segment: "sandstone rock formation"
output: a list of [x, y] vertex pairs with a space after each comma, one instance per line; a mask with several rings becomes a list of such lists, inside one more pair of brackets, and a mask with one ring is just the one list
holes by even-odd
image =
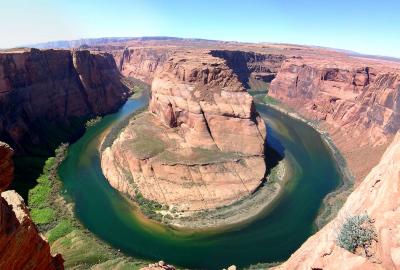
[[[400, 159], [400, 133], [397, 134], [393, 141], [384, 154], [378, 165], [374, 167], [365, 179], [349, 197], [337, 217], [322, 229], [306, 241], [287, 261], [275, 269], [321, 269], [325, 270], [336, 269], [388, 269], [400, 269], [400, 167], [399, 163]], [[377, 233], [377, 242], [373, 249], [373, 256], [366, 258], [352, 253], [340, 247], [336, 244], [336, 238], [340, 228], [346, 218], [352, 216], [365, 214], [366, 213], [374, 220], [373, 224]]]
[[386, 139], [387, 134], [395, 134], [400, 127], [400, 108], [399, 104], [400, 69], [391, 69], [384, 66], [355, 60], [343, 59], [314, 59], [292, 58], [284, 62], [276, 78], [272, 83], [270, 89], [271, 95], [298, 108], [312, 118], [319, 120], [323, 120], [332, 125], [343, 130], [351, 136], [358, 136], [362, 134], [367, 139], [363, 142], [374, 144]]
[[14, 153], [13, 149], [6, 144], [2, 142], [0, 142], [0, 190], [4, 190], [9, 186], [13, 179], [14, 167], [12, 158]]
[[400, 65], [389, 62], [380, 62], [363, 59], [339, 56], [334, 58], [328, 55], [324, 57], [313, 56], [290, 58], [286, 59], [277, 75], [276, 79], [272, 81], [270, 88], [269, 95], [281, 101], [307, 117], [319, 122], [321, 127], [329, 132], [334, 141], [345, 157], [356, 179], [357, 185], [377, 163], [393, 136], [400, 127], [400, 108], [399, 103], [400, 89]]
[[0, 269], [8, 270], [31, 269], [35, 269], [39, 270], [44, 269], [55, 270], [64, 269], [63, 264], [63, 259], [59, 254], [54, 257], [51, 256], [49, 244], [45, 241], [39, 233], [35, 225], [30, 218], [28, 210], [25, 205], [22, 198], [15, 191], [6, 191], [1, 194], [0, 201]]
[[112, 186], [121, 191], [134, 196], [137, 189], [145, 198], [165, 204], [177, 206], [181, 210], [200, 210], [213, 208], [231, 203], [253, 192], [261, 183], [264, 177], [265, 169], [264, 155], [265, 127], [264, 123], [255, 110], [252, 98], [248, 95], [238, 77], [222, 58], [214, 57], [207, 51], [187, 51], [173, 54], [157, 71], [152, 83], [152, 96], [149, 109], [152, 114], [146, 113], [133, 120], [114, 142], [111, 148], [107, 148], [102, 155], [102, 169]]
[[118, 64], [119, 69], [124, 76], [129, 77], [133, 77], [141, 80], [147, 83], [151, 84], [153, 78], [157, 67], [161, 66], [168, 58], [172, 51], [166, 48], [151, 48], [128, 48], [124, 49], [122, 53], [118, 52], [114, 56]]
[[105, 114], [114, 111], [126, 100], [128, 89], [120, 82], [120, 75], [112, 55], [105, 53], [94, 53], [87, 51], [45, 50], [32, 49], [20, 51], [0, 53], [0, 139], [8, 143], [19, 153], [27, 152], [34, 146], [40, 146], [41, 151], [55, 147], [62, 141], [75, 137], [83, 131], [83, 125], [84, 121], [95, 115]]

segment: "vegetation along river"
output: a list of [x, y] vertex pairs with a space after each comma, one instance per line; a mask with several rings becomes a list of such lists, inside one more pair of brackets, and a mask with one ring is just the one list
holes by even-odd
[[135, 211], [135, 207], [109, 185], [101, 171], [98, 148], [104, 135], [110, 127], [122, 121], [131, 113], [145, 106], [149, 97], [144, 93], [140, 98], [129, 100], [117, 113], [106, 116], [96, 125], [88, 129], [84, 136], [70, 146], [67, 157], [60, 167], [59, 172], [67, 198], [75, 203], [76, 215], [86, 227], [100, 238], [106, 241], [116, 248], [129, 255], [152, 260], [163, 260], [177, 266], [199, 269], [221, 269], [233, 264], [243, 267], [262, 262], [275, 262], [287, 259], [315, 230], [314, 222], [324, 197], [338, 187], [341, 182], [341, 174], [339, 168], [319, 133], [304, 123], [266, 106], [257, 103], [257, 109], [268, 125], [268, 145], [286, 158], [290, 166], [291, 178], [283, 188], [283, 192], [276, 203], [253, 221], [244, 225], [224, 230], [210, 231], [182, 231], [163, 226], [147, 220]]

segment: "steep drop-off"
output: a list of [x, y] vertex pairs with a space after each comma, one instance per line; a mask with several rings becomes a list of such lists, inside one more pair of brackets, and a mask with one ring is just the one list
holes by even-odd
[[[0, 201], [0, 269], [8, 270], [31, 269], [63, 269], [63, 260], [60, 254], [52, 258], [49, 245], [42, 237], [31, 219], [27, 208], [24, 203], [23, 199], [14, 191], [1, 192]], [[12, 159], [13, 155], [13, 150], [6, 144], [0, 141], [0, 191], [4, 191], [12, 181], [14, 168]]]
[[172, 53], [172, 48], [161, 48], [157, 47], [151, 48], [138, 48], [126, 48], [121, 52], [114, 52], [114, 56], [119, 69], [124, 76], [129, 77], [133, 77], [141, 80], [147, 83], [151, 84], [155, 74], [157, 67], [161, 66], [168, 58]]
[[[272, 81], [270, 88], [269, 95], [292, 107], [307, 117], [316, 121], [331, 134], [336, 144], [344, 155], [358, 182], [363, 179], [373, 166], [375, 166], [393, 136], [400, 127], [400, 67], [392, 63], [383, 63], [368, 61], [350, 57], [334, 59], [329, 57], [326, 58], [290, 58], [285, 61], [277, 75], [276, 79]], [[369, 154], [369, 158], [364, 157]]]
[[1, 194], [0, 201], [0, 269], [8, 270], [31, 269], [50, 269], [64, 269], [63, 264], [63, 259], [59, 254], [52, 258], [49, 244], [42, 237], [30, 217], [29, 212], [22, 198], [14, 191], [6, 191]]
[[213, 56], [207, 51], [176, 52], [156, 71], [152, 84], [152, 92], [149, 110], [152, 114], [146, 113], [131, 121], [124, 131], [120, 134], [111, 147], [106, 149], [102, 155], [102, 170], [113, 187], [132, 196], [138, 191], [146, 198], [164, 204], [176, 206], [179, 210], [200, 210], [214, 208], [231, 203], [253, 192], [263, 181], [265, 170], [264, 154], [265, 128], [264, 123], [255, 110], [252, 98], [247, 93], [234, 71], [228, 67], [225, 60]]
[[[308, 239], [290, 258], [290, 259], [276, 269], [321, 269], [325, 270], [334, 269], [400, 269], [400, 263], [400, 168], [399, 164], [400, 158], [400, 133], [398, 133], [391, 144], [385, 152], [380, 162], [368, 175], [357, 188], [348, 198], [346, 202], [336, 218], [317, 233]], [[366, 214], [366, 213], [371, 217], [377, 234], [377, 240], [370, 251], [370, 257], [365, 257], [354, 254], [344, 249], [339, 247], [336, 243], [337, 236], [342, 225], [347, 217]]]
[[28, 51], [5, 52], [0, 54], [0, 139], [8, 143], [19, 153], [30, 152], [35, 146], [37, 151], [44, 151], [55, 148], [61, 141], [70, 139], [82, 133], [85, 121], [91, 117], [115, 111], [127, 98], [128, 89], [120, 82], [121, 77], [112, 55], [105, 53], [95, 53], [87, 51], [43, 50], [32, 49]]

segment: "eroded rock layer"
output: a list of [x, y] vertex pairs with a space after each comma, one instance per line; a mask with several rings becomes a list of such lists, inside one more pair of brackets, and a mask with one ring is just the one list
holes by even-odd
[[27, 51], [0, 53], [0, 139], [7, 142], [18, 152], [25, 152], [33, 146], [40, 146], [41, 151], [56, 147], [62, 140], [66, 140], [65, 135], [72, 137], [82, 132], [84, 121], [93, 116], [108, 113], [114, 111], [126, 100], [128, 90], [121, 82], [120, 74], [112, 56], [106, 53], [92, 53], [88, 51], [48, 50], [42, 51], [35, 49]]
[[[322, 269], [326, 270], [335, 269], [383, 269], [400, 269], [400, 167], [399, 163], [400, 159], [400, 133], [398, 133], [391, 144], [385, 152], [380, 162], [368, 175], [357, 188], [349, 197], [336, 218], [309, 239], [291, 256], [289, 260], [276, 269]], [[366, 214], [366, 213], [374, 220], [373, 224], [377, 234], [377, 240], [370, 251], [370, 257], [367, 257], [354, 254], [338, 246], [336, 242], [337, 236], [342, 225], [347, 217]]]
[[133, 120], [114, 142], [112, 146], [103, 152], [101, 161], [103, 172], [113, 187], [134, 197], [138, 190], [145, 198], [176, 207], [183, 211], [210, 209], [229, 204], [252, 193], [262, 182], [266, 170], [264, 159], [265, 125], [254, 109], [253, 101], [232, 69], [228, 67], [225, 60], [211, 55], [208, 51], [175, 52], [156, 72], [152, 84], [152, 95], [149, 108], [150, 113], [145, 113]]
[[6, 191], [1, 194], [0, 201], [0, 269], [8, 270], [27, 269], [53, 269], [55, 270], [64, 269], [61, 255], [52, 256], [50, 252], [50, 246], [41, 236], [35, 225], [30, 218], [28, 210], [25, 205], [22, 198], [15, 191]]
[[364, 136], [364, 143], [377, 144], [384, 142], [389, 134], [395, 134], [400, 127], [400, 69], [389, 68], [382, 64], [370, 63], [354, 59], [314, 59], [292, 58], [284, 62], [276, 78], [272, 83], [270, 89], [270, 95], [294, 106], [309, 116], [317, 120], [322, 120], [337, 128], [341, 129], [350, 136]]

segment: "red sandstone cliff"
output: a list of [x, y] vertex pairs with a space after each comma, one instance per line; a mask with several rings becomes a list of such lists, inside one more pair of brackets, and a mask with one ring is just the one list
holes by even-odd
[[269, 95], [278, 99], [307, 117], [318, 121], [323, 129], [329, 132], [335, 143], [341, 151], [354, 175], [358, 184], [377, 163], [396, 132], [400, 127], [400, 65], [389, 62], [368, 60], [341, 56], [333, 57], [328, 55], [324, 57], [319, 56], [290, 58], [285, 60], [275, 79], [271, 83]]
[[229, 67], [226, 60], [212, 55], [208, 50], [192, 50], [173, 54], [156, 70], [152, 84], [152, 92], [149, 110], [152, 114], [145, 113], [133, 120], [114, 142], [112, 146], [103, 152], [101, 161], [103, 172], [113, 187], [132, 196], [138, 191], [146, 198], [168, 205], [173, 205], [182, 211], [203, 210], [229, 204], [251, 193], [261, 184], [265, 174], [264, 145], [266, 132], [264, 123], [255, 110], [252, 97], [247, 93], [234, 70]]
[[51, 256], [49, 244], [43, 239], [29, 215], [28, 210], [25, 205], [22, 198], [14, 191], [6, 191], [1, 194], [0, 201], [0, 269], [5, 270], [35, 269], [40, 270], [44, 269], [53, 270], [64, 269], [63, 264], [63, 259], [59, 254], [54, 257]]
[[[397, 134], [393, 141], [384, 154], [380, 162], [368, 175], [349, 197], [335, 219], [310, 238], [291, 256], [289, 260], [275, 269], [301, 270], [299, 269], [318, 269], [329, 270], [344, 269], [353, 270], [381, 269], [394, 270], [400, 268], [400, 167], [400, 133]], [[346, 217], [365, 214], [366, 213], [371, 217], [377, 234], [377, 241], [371, 250], [373, 255], [368, 258], [357, 255], [339, 247], [336, 243], [337, 234]]]
[[127, 48], [122, 51], [124, 52], [117, 52], [113, 54], [118, 64], [119, 69], [124, 76], [131, 77], [138, 79], [150, 84], [153, 79], [156, 69], [164, 63], [172, 53], [172, 49], [168, 48], [156, 48], [158, 47], [150, 48], [142, 48]]
[[60, 141], [65, 140], [59, 133], [73, 133], [77, 130], [82, 130], [85, 119], [114, 111], [127, 99], [127, 88], [120, 82], [120, 75], [112, 55], [105, 53], [92, 53], [88, 51], [48, 50], [41, 51], [34, 48], [29, 51], [10, 52], [0, 54], [0, 139], [7, 142], [18, 152], [23, 152], [36, 145], [43, 149], [55, 147]]
[[276, 78], [272, 83], [270, 89], [270, 95], [296, 107], [314, 119], [323, 120], [335, 127], [340, 128], [350, 136], [357, 136], [361, 134], [366, 138], [365, 143], [374, 144], [385, 139], [388, 134], [394, 134], [400, 127], [400, 94], [399, 90], [400, 84], [400, 69], [392, 69], [381, 65], [364, 63], [356, 59], [315, 59], [291, 58], [284, 62]]
[[[0, 269], [5, 270], [36, 269], [40, 270], [43, 269], [63, 269], [63, 260], [60, 254], [52, 258], [49, 244], [43, 239], [29, 215], [28, 210], [24, 203], [23, 199], [14, 191], [1, 192], [0, 201]], [[4, 191], [7, 186], [11, 183], [13, 176], [13, 165], [12, 161], [13, 151], [7, 144], [0, 142], [0, 191]]]

